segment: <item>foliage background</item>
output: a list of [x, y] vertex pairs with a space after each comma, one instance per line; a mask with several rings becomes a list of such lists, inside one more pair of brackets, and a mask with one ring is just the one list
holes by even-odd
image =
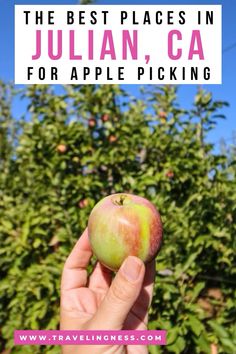
[[[59, 317], [60, 277], [63, 263], [85, 226], [91, 209], [98, 200], [111, 193], [123, 191], [145, 196], [153, 202], [161, 212], [164, 224], [164, 244], [157, 258], [155, 292], [150, 315], [150, 329], [168, 329], [168, 347], [150, 347], [150, 354], [165, 353], [211, 353], [214, 344], [220, 353], [236, 353], [236, 297], [235, 230], [236, 212], [235, 147], [226, 148], [219, 153], [215, 153], [213, 145], [206, 142], [207, 135], [221, 117], [220, 108], [226, 103], [213, 101], [211, 94], [200, 89], [196, 94], [191, 111], [178, 106], [177, 88], [169, 86], [148, 88], [139, 99], [132, 97], [115, 85], [61, 87], [61, 94], [56, 93], [54, 87], [41, 85], [29, 86], [17, 93], [8, 85], [1, 83], [0, 88], [0, 329], [0, 351], [7, 353], [60, 353], [60, 347], [13, 347], [13, 329], [57, 329]], [[15, 94], [28, 98], [28, 109], [23, 117], [13, 117], [11, 111], [12, 99]]]

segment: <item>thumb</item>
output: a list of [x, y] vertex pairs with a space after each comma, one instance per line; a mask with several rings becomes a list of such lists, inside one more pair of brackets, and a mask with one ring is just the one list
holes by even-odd
[[113, 330], [117, 329], [122, 329], [124, 323], [127, 316], [139, 295], [142, 287], [145, 271], [145, 267], [143, 262], [137, 257], [129, 256], [124, 262], [116, 275], [108, 292], [93, 319], [91, 324], [94, 329], [103, 330], [109, 329]]

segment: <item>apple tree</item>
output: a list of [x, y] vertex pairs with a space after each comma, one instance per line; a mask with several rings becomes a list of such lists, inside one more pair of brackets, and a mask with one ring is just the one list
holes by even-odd
[[211, 353], [211, 348], [217, 347], [219, 353], [233, 353], [236, 344], [235, 279], [236, 184], [235, 177], [235, 158], [233, 154], [217, 152], [213, 144], [208, 142], [208, 133], [221, 117], [221, 109], [225, 103], [214, 101], [211, 94], [199, 89], [190, 110], [179, 105], [177, 88], [172, 86], [148, 87], [135, 98], [117, 85], [59, 86], [34, 85], [25, 87], [20, 94], [27, 105], [24, 117], [13, 117], [11, 106], [12, 91], [7, 84], [0, 84], [0, 197], [0, 326], [1, 330], [0, 351], [10, 347], [9, 353], [60, 353], [60, 347], [13, 347], [13, 329], [57, 329], [59, 320], [60, 276], [66, 257], [86, 226], [90, 211], [97, 201], [108, 194], [122, 191], [141, 195], [151, 200], [160, 210], [164, 225], [164, 243], [156, 261], [156, 276], [154, 297], [150, 311], [149, 329], [166, 329], [168, 333], [168, 345], [164, 347], [150, 347], [150, 353]]

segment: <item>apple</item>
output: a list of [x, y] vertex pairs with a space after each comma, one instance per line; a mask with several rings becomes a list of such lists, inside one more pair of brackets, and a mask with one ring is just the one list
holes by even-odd
[[108, 268], [112, 270], [117, 271], [125, 259], [130, 255], [138, 257], [147, 263], [154, 259], [158, 252], [161, 246], [163, 229], [160, 214], [152, 203], [146, 199], [142, 197], [130, 194], [123, 193], [119, 193], [105, 197], [95, 205], [89, 217], [88, 224], [88, 233], [91, 246], [93, 252], [99, 261]]
[[59, 144], [57, 147], [57, 151], [60, 153], [65, 153], [67, 150], [67, 146], [63, 144]]
[[174, 176], [174, 172], [171, 170], [170, 170], [166, 172], [166, 177], [169, 177], [167, 178], [172, 179]]
[[104, 114], [102, 117], [102, 121], [105, 122], [107, 122], [109, 119], [109, 115], [108, 114]]
[[160, 111], [159, 114], [160, 118], [166, 119], [167, 117], [167, 116], [166, 112], [162, 111]]
[[87, 199], [82, 199], [79, 203], [79, 207], [82, 209], [87, 207], [89, 203]]
[[92, 128], [96, 126], [96, 120], [94, 118], [90, 118], [89, 121], [89, 127], [91, 127]]
[[117, 139], [116, 136], [112, 135], [109, 137], [109, 142], [112, 143], [116, 142]]

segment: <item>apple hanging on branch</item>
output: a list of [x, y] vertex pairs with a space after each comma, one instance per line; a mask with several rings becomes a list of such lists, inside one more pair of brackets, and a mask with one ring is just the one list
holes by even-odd
[[123, 193], [119, 193], [105, 197], [95, 205], [89, 217], [88, 224], [88, 232], [89, 238], [93, 252], [100, 262], [108, 268], [115, 271], [119, 269], [125, 258], [131, 255], [138, 257], [147, 263], [154, 259], [158, 252], [161, 246], [163, 229], [160, 214], [152, 203], [145, 198], [130, 194]]

